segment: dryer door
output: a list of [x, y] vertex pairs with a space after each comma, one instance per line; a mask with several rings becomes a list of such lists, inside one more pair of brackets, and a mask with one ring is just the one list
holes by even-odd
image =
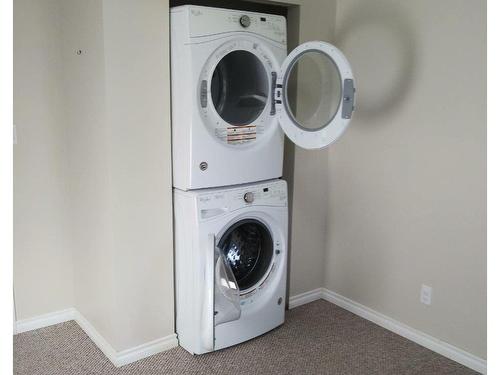
[[342, 134], [349, 124], [354, 107], [354, 97], [355, 93], [354, 78], [349, 63], [341, 51], [329, 43], [318, 41], [304, 43], [297, 47], [288, 55], [283, 64], [277, 78], [274, 90], [274, 101], [279, 122], [286, 135], [297, 145], [306, 149], [320, 149], [326, 147], [336, 141]]

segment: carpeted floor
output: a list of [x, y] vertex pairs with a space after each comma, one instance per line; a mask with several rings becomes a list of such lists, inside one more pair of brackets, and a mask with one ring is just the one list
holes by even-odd
[[368, 374], [420, 374], [475, 374], [477, 373], [325, 301], [316, 301], [287, 312], [285, 324], [264, 336], [225, 350], [200, 356], [192, 356], [179, 347], [116, 369], [106, 358], [79, 327], [75, 322], [68, 322], [14, 336], [14, 373], [20, 375], [100, 374], [141, 375], [176, 374]]

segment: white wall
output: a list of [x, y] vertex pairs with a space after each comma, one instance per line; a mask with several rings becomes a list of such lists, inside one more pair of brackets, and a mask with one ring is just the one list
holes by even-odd
[[[329, 182], [328, 235], [325, 268], [325, 287], [480, 357], [486, 358], [486, 62], [486, 5], [485, 1], [455, 0], [406, 2], [387, 0], [338, 0], [335, 40], [351, 62], [358, 81], [358, 109], [349, 129], [341, 141], [329, 150]], [[418, 301], [421, 283], [433, 286], [432, 306], [425, 306]]]
[[60, 9], [58, 0], [15, 0], [14, 5], [14, 122], [17, 128], [18, 144], [14, 146], [14, 282], [16, 300], [17, 319], [23, 319], [63, 309], [73, 305], [73, 270], [69, 236], [67, 172], [66, 167], [68, 153], [65, 138], [65, 121], [61, 110], [63, 103], [62, 59], [61, 50]]

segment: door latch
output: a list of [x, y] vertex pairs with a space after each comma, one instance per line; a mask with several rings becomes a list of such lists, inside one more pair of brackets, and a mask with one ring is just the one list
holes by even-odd
[[353, 79], [344, 79], [344, 86], [342, 102], [342, 119], [350, 119], [354, 110], [354, 102], [355, 90], [354, 86]]

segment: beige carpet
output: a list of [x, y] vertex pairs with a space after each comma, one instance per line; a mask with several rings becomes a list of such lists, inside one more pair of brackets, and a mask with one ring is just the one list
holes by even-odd
[[14, 372], [19, 375], [102, 374], [139, 374], [143, 375], [172, 374], [372, 374], [475, 374], [475, 372], [407, 340], [325, 301], [318, 301], [287, 311], [285, 324], [272, 332], [243, 344], [221, 351], [201, 356], [192, 356], [179, 347], [117, 369], [106, 358], [74, 321], [16, 335], [14, 339]]

